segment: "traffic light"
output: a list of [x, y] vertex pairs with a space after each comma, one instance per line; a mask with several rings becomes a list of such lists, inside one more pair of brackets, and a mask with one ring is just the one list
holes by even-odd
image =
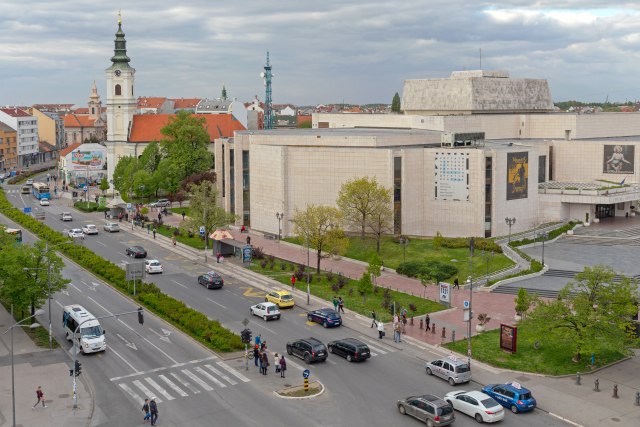
[[81, 364], [77, 359], [75, 362], [75, 367], [74, 372], [75, 370], [75, 376], [78, 377], [81, 373]]
[[252, 334], [251, 330], [247, 329], [245, 329], [241, 331], [241, 339], [243, 343], [250, 343], [252, 338]]
[[138, 320], [139, 324], [143, 325], [144, 324], [143, 311], [142, 307], [139, 307], [137, 311], [138, 316]]

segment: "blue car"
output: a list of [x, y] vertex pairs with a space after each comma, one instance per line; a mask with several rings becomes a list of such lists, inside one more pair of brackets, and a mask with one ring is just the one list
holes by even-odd
[[329, 308], [324, 308], [309, 312], [307, 316], [308, 321], [320, 323], [326, 328], [330, 326], [340, 326], [342, 323], [341, 315], [334, 310]]
[[523, 387], [518, 382], [511, 382], [513, 383], [499, 384], [490, 384], [482, 388], [482, 391], [490, 396], [503, 406], [510, 409], [514, 413], [532, 411], [536, 406], [536, 401], [533, 397], [531, 391]]

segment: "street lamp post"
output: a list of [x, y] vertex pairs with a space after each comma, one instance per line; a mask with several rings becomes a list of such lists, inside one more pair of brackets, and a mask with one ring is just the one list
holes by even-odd
[[544, 232], [542, 232], [538, 233], [538, 236], [541, 237], [542, 241], [542, 254], [541, 258], [543, 269], [544, 267], [544, 249], [545, 241], [548, 236], [548, 233]]
[[472, 237], [469, 242], [469, 273], [468, 277], [469, 289], [469, 314], [468, 337], [468, 350], [467, 354], [468, 358], [468, 366], [471, 366], [472, 347], [471, 346], [472, 322], [473, 318], [473, 306], [472, 302], [473, 292], [472, 269], [472, 258], [474, 254], [474, 238]]
[[278, 243], [281, 239], [281, 221], [282, 221], [284, 217], [284, 213], [280, 213], [276, 212], [276, 216], [278, 220]]
[[307, 257], [307, 305], [311, 304], [310, 303], [310, 256], [309, 237], [307, 233], [306, 235]]
[[[6, 330], [2, 333], [4, 334], [9, 331], [11, 331], [11, 372], [12, 394], [12, 399], [13, 419], [12, 426], [16, 427], [16, 420], [15, 397], [15, 390], [14, 367], [14, 357], [13, 334], [13, 328], [20, 326], [28, 326], [20, 324], [30, 319], [40, 315], [44, 314], [44, 310], [38, 309], [33, 315], [26, 318], [12, 325]], [[34, 329], [40, 326], [38, 323], [33, 323], [30, 325], [28, 325], [29, 328]], [[11, 306], [11, 318], [14, 319], [13, 303]]]
[[516, 222], [516, 218], [514, 217], [511, 218], [507, 217], [506, 216], [505, 221], [509, 228], [509, 234], [508, 243], [510, 243], [511, 235], [511, 228]]
[[401, 237], [399, 241], [403, 248], [403, 262], [406, 262], [406, 247], [409, 243], [409, 239], [405, 237]]

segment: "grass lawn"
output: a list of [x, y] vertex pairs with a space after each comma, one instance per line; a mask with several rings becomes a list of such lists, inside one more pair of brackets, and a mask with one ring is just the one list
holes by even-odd
[[[176, 236], [176, 240], [177, 242], [194, 248], [204, 250], [204, 241], [197, 235], [192, 236], [194, 237], [189, 237], [186, 233], [182, 233], [180, 236]], [[163, 225], [157, 229], [157, 233], [170, 238], [173, 237], [173, 232], [174, 228], [169, 229]], [[211, 240], [209, 243], [209, 249], [213, 248], [212, 247], [213, 243]]]
[[[454, 249], [446, 248], [434, 249], [431, 239], [425, 239], [411, 238], [409, 243], [406, 247], [406, 261], [422, 261], [433, 260], [438, 261], [456, 266], [459, 270], [457, 277], [467, 278], [469, 269], [468, 256], [469, 252], [468, 248], [460, 248]], [[488, 272], [497, 271], [515, 264], [501, 253], [488, 253], [489, 257], [483, 257], [482, 251], [476, 250], [472, 262], [472, 277], [478, 277], [487, 274], [487, 262], [488, 260]], [[403, 246], [394, 242], [391, 236], [382, 238], [380, 256], [385, 266], [395, 270], [404, 259]], [[349, 245], [344, 256], [350, 258], [368, 262], [376, 247], [375, 241], [371, 239], [362, 240], [358, 237], [349, 237]], [[286, 241], [298, 244], [304, 244], [300, 239], [292, 238], [287, 238]]]
[[[514, 370], [552, 375], [574, 374], [578, 372], [590, 372], [590, 357], [584, 355], [579, 363], [572, 362], [572, 349], [563, 342], [548, 342], [543, 338], [538, 338], [540, 345], [536, 350], [534, 346], [536, 338], [527, 333], [527, 329], [519, 328], [517, 339], [517, 351], [514, 355], [499, 348], [499, 330], [494, 330], [483, 333], [472, 338], [472, 349], [473, 359], [498, 367]], [[596, 368], [621, 359], [625, 356], [619, 352], [612, 352], [596, 354]], [[462, 340], [455, 343], [447, 343], [446, 347], [465, 355], [467, 351], [467, 340]]]
[[190, 216], [190, 208], [188, 207], [181, 207], [183, 208], [177, 207], [170, 207], [172, 208], [168, 208], [168, 210], [177, 214], [180, 215], [181, 215], [184, 211], [186, 216]]
[[[333, 296], [342, 296], [345, 302], [345, 307], [369, 318], [372, 309], [383, 322], [392, 321], [392, 312], [384, 309], [382, 304], [384, 300], [384, 289], [379, 288], [377, 292], [368, 294], [364, 303], [362, 297], [357, 290], [357, 281], [347, 279], [346, 283], [340, 291], [336, 292], [332, 289], [332, 284], [337, 283], [338, 275], [334, 273], [331, 283], [326, 272], [322, 272], [320, 277], [313, 271], [310, 286], [311, 294], [328, 301], [327, 306], [332, 306]], [[396, 309], [398, 313], [402, 307], [406, 308], [408, 312], [408, 317], [417, 316], [442, 310], [446, 307], [433, 301], [395, 291], [390, 291], [390, 302], [396, 301]], [[263, 268], [259, 265], [260, 261], [256, 260], [249, 268], [254, 271], [272, 278], [282, 283], [284, 289], [291, 289], [290, 279], [294, 269], [294, 264], [284, 261], [276, 261], [271, 269], [270, 264]], [[306, 292], [306, 279], [296, 282], [296, 288]], [[410, 304], [415, 305], [415, 312], [411, 311]]]

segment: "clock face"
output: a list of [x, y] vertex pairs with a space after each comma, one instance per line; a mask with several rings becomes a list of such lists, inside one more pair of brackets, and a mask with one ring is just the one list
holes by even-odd
[[114, 74], [119, 77], [121, 74], [121, 70], [115, 70]]

